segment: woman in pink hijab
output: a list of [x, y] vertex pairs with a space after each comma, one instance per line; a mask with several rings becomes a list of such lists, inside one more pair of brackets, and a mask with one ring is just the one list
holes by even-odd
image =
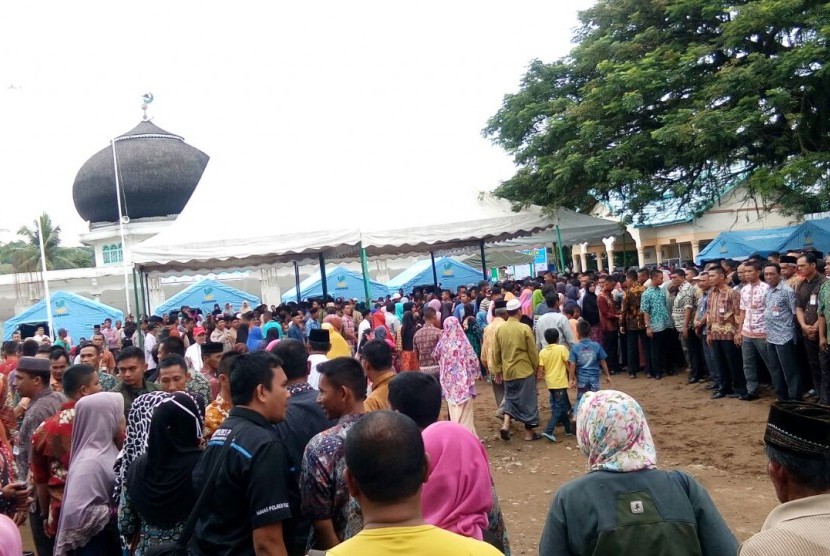
[[530, 285], [525, 285], [521, 292], [519, 300], [521, 304], [521, 310], [523, 315], [533, 318], [533, 309], [532, 300], [533, 290]]
[[422, 490], [421, 497], [424, 520], [428, 523], [448, 531], [479, 540], [484, 540], [484, 533], [488, 527], [488, 514], [493, 504], [492, 482], [485, 450], [478, 438], [462, 425], [446, 421], [439, 421], [424, 429], [422, 433], [426, 451], [429, 456], [429, 477]]
[[23, 553], [22, 545], [22, 541], [19, 528], [8, 516], [0, 513], [0, 556], [19, 556]]

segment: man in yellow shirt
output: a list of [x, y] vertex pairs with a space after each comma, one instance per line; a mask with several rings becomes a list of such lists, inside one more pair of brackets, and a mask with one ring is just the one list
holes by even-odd
[[553, 430], [560, 421], [563, 425], [566, 437], [572, 435], [569, 413], [571, 409], [568, 393], [568, 380], [567, 363], [570, 355], [567, 347], [558, 343], [559, 337], [559, 331], [555, 328], [550, 328], [544, 331], [544, 338], [548, 345], [542, 349], [539, 355], [539, 378], [544, 378], [550, 395], [550, 403], [551, 417], [542, 436], [552, 442], [557, 442]]
[[493, 347], [494, 379], [497, 382], [503, 381], [505, 385], [505, 395], [503, 403], [504, 421], [499, 433], [503, 440], [509, 440], [510, 419], [515, 419], [525, 425], [525, 441], [537, 440], [542, 437], [533, 431], [539, 424], [539, 414], [537, 401], [536, 374], [539, 362], [537, 348], [531, 327], [520, 322], [521, 303], [514, 299], [507, 302], [508, 321], [497, 330]]
[[352, 427], [345, 441], [346, 479], [351, 496], [357, 500], [362, 508], [364, 527], [360, 533], [326, 552], [328, 556], [361, 556], [377, 554], [405, 554], [409, 556], [430, 556], [448, 554], [455, 556], [497, 556], [503, 554], [487, 543], [455, 534], [424, 522], [421, 507], [421, 487], [428, 480], [429, 466], [420, 432], [414, 421], [402, 414], [390, 411], [377, 411], [366, 415]]
[[372, 384], [372, 392], [365, 400], [364, 405], [366, 412], [389, 409], [388, 396], [388, 384], [395, 375], [392, 365], [392, 351], [389, 345], [383, 340], [373, 340], [366, 343], [361, 353], [361, 360], [366, 376]]

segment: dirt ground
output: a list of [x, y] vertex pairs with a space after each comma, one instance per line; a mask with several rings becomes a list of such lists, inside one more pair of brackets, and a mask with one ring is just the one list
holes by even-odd
[[[691, 474], [705, 487], [739, 540], [744, 540], [760, 529], [768, 513], [778, 503], [767, 475], [762, 439], [771, 397], [769, 393], [759, 401], [746, 402], [735, 399], [712, 400], [705, 384], [687, 385], [687, 374], [683, 374], [656, 381], [640, 376], [633, 380], [624, 375], [612, 376], [612, 388], [629, 393], [643, 405], [657, 449], [658, 466], [664, 469], [681, 469]], [[558, 487], [586, 471], [586, 460], [579, 450], [575, 437], [565, 437], [560, 427], [556, 429], [557, 443], [553, 444], [544, 439], [533, 442], [522, 441], [522, 429], [514, 425], [512, 439], [506, 442], [498, 438], [499, 421], [494, 417], [496, 406], [489, 387], [484, 384], [476, 401], [476, 424], [479, 435], [485, 438], [493, 473], [508, 529], [514, 554], [538, 554], [538, 543], [550, 503]], [[539, 403], [542, 416], [542, 431], [550, 415], [547, 391], [539, 383]], [[571, 391], [571, 399], [574, 403], [575, 392]]]
[[[677, 468], [688, 472], [704, 485], [739, 540], [746, 539], [760, 529], [767, 514], [777, 503], [771, 483], [767, 477], [762, 438], [771, 397], [769, 393], [759, 401], [745, 402], [734, 399], [711, 400], [704, 384], [687, 385], [686, 374], [664, 378], [658, 382], [641, 376], [633, 380], [624, 375], [613, 376], [612, 388], [629, 393], [639, 401], [645, 410], [658, 451], [658, 466], [665, 469]], [[587, 462], [580, 452], [574, 437], [566, 437], [557, 429], [558, 443], [552, 444], [544, 439], [534, 442], [523, 442], [521, 428], [515, 427], [510, 441], [501, 441], [498, 436], [499, 421], [494, 417], [496, 406], [489, 386], [481, 382], [475, 410], [477, 430], [485, 441], [512, 545], [514, 554], [537, 554], [538, 542], [551, 499], [559, 486], [585, 472]], [[543, 427], [550, 415], [547, 392], [540, 382], [539, 399]], [[25, 549], [33, 550], [28, 524], [22, 528]]]

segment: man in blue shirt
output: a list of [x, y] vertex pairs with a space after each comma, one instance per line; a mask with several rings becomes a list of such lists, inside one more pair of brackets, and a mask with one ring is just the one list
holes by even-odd
[[306, 336], [304, 328], [305, 318], [303, 312], [300, 310], [295, 310], [291, 315], [291, 323], [288, 330], [288, 337], [299, 341], [305, 343], [306, 339]]
[[708, 271], [703, 271], [692, 279], [697, 282], [697, 286], [701, 293], [697, 303], [697, 310], [695, 315], [694, 326], [695, 333], [699, 336], [706, 369], [708, 372], [711, 383], [705, 388], [711, 390], [715, 390], [719, 389], [720, 379], [720, 372], [717, 359], [714, 354], [712, 347], [707, 343], [708, 326], [706, 319], [710, 291], [712, 286]]
[[769, 359], [769, 369], [776, 393], [778, 401], [790, 400], [800, 401], [801, 379], [795, 349], [796, 294], [782, 279], [780, 267], [777, 263], [767, 263], [763, 270], [765, 281], [769, 287], [765, 302], [765, 318]]
[[669, 325], [670, 317], [667, 306], [665, 293], [661, 286], [663, 282], [663, 272], [658, 269], [651, 272], [651, 284], [642, 295], [641, 302], [641, 310], [644, 315], [646, 327], [645, 351], [647, 360], [651, 363], [646, 365], [651, 371], [650, 378], [661, 379], [663, 374], [664, 360], [662, 351], [664, 342], [664, 334]]

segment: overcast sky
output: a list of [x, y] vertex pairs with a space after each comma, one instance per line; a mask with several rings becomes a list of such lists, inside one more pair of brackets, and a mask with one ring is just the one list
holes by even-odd
[[[141, 120], [141, 94], [152, 91], [156, 98], [149, 111], [155, 125], [177, 134], [221, 163], [224, 175], [210, 182], [211, 194], [196, 198], [206, 223], [225, 216], [229, 226], [243, 225], [241, 218], [266, 208], [270, 213], [325, 207], [326, 193], [344, 187], [378, 210], [397, 202], [414, 209], [439, 193], [447, 210], [460, 209], [452, 201], [452, 191], [491, 190], [514, 172], [510, 158], [479, 134], [488, 119], [499, 107], [504, 93], [513, 92], [531, 59], [552, 60], [568, 53], [578, 11], [594, 3], [590, 0], [369, 2], [268, 2], [168, 1], [120, 2], [93, 0], [0, 2], [0, 185], [7, 201], [0, 224], [0, 240], [44, 210], [62, 227], [66, 243], [76, 244], [88, 225], [76, 214], [71, 189], [77, 170], [92, 155]], [[261, 206], [264, 193], [275, 188], [281, 194], [274, 206]]]

